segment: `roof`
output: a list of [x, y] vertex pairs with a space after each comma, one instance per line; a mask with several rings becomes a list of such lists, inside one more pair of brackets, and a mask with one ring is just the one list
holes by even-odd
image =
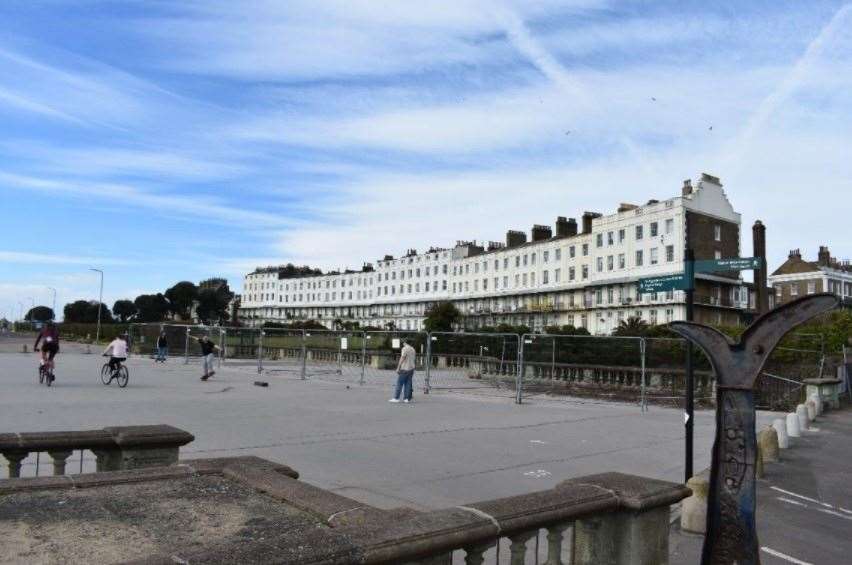
[[821, 271], [820, 267], [816, 261], [806, 261], [797, 256], [793, 256], [788, 258], [785, 262], [772, 273], [771, 276], [812, 272]]

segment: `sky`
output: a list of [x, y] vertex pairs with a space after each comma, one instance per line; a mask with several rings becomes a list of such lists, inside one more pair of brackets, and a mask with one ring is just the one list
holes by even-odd
[[32, 303], [51, 306], [56, 288], [58, 310], [68, 301], [98, 298], [99, 269], [104, 271], [104, 302], [164, 290], [178, 281], [223, 276], [239, 291], [243, 275], [260, 265], [294, 262], [329, 269], [357, 268], [382, 256], [469, 240], [504, 240], [506, 229], [522, 229], [591, 210], [612, 214], [619, 204], [678, 196], [682, 182], [706, 172], [719, 176], [743, 223], [741, 255], [751, 255], [750, 225], [758, 218], [766, 224], [770, 268], [776, 267], [794, 247], [813, 260], [819, 245], [827, 244], [838, 259], [852, 259], [852, 3], [832, 1], [782, 1], [430, 0], [251, 1], [213, 0], [3, 0], [0, 11], [0, 316], [16, 317]]

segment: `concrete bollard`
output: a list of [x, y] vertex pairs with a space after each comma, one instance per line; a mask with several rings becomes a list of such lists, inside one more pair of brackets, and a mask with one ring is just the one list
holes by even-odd
[[706, 518], [708, 501], [709, 485], [709, 469], [708, 469], [692, 477], [687, 482], [687, 487], [691, 489], [693, 494], [682, 501], [681, 512], [681, 529], [688, 532], [700, 534], [706, 534]]
[[773, 426], [768, 426], [757, 433], [757, 440], [758, 450], [762, 457], [763, 462], [777, 462], [779, 459], [779, 439], [776, 431]]
[[813, 400], [808, 400], [805, 405], [806, 407], [809, 422], [813, 422], [816, 418], [817, 413], [816, 412], [816, 406]]
[[22, 353], [28, 353], [28, 349], [26, 344], [23, 344], [22, 347]]
[[809, 399], [814, 402], [816, 409], [816, 415], [818, 416], [823, 414], [823, 409], [824, 409], [822, 401], [818, 394], [812, 394]]
[[809, 426], [809, 422], [806, 405], [802, 404], [798, 404], [796, 410], [796, 414], [799, 421], [799, 427], [801, 432], [808, 430]]
[[796, 413], [789, 413], [786, 417], [786, 423], [787, 433], [788, 437], [796, 438], [801, 436], [801, 431], [799, 425], [799, 421], [798, 417]]
[[786, 422], [782, 419], [774, 419], [772, 425], [775, 430], [777, 435], [779, 448], [782, 449], [787, 449], [789, 446], [789, 440], [787, 435]]

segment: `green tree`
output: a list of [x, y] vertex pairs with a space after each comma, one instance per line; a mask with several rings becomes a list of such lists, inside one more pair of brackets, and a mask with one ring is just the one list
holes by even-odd
[[35, 306], [26, 313], [25, 320], [32, 322], [34, 321], [39, 322], [43, 322], [54, 319], [54, 313], [51, 308], [44, 306]]
[[612, 335], [621, 337], [644, 336], [648, 332], [649, 326], [645, 321], [638, 317], [631, 317], [621, 321], [616, 329], [612, 333]]
[[183, 319], [188, 319], [190, 311], [194, 303], [198, 298], [199, 294], [198, 287], [193, 283], [189, 281], [181, 281], [165, 291], [164, 295], [169, 304], [169, 311]]
[[430, 332], [436, 331], [449, 332], [453, 331], [455, 327], [461, 319], [461, 314], [455, 305], [450, 302], [438, 302], [429, 308], [426, 314], [426, 318], [424, 322], [425, 329]]
[[125, 299], [115, 301], [113, 308], [113, 313], [123, 324], [134, 316], [139, 311], [133, 301]]
[[205, 289], [198, 293], [196, 310], [196, 314], [203, 323], [222, 323], [228, 320], [228, 316], [227, 308], [230, 299], [229, 292], [219, 290]]
[[134, 305], [137, 309], [136, 320], [140, 322], [162, 322], [170, 310], [170, 303], [161, 293], [136, 296], [134, 301]]
[[[72, 303], [66, 304], [63, 310], [64, 316], [64, 321], [70, 323], [96, 323], [98, 319], [99, 305], [98, 301], [92, 301], [78, 300]], [[113, 323], [112, 314], [108, 306], [103, 304], [100, 309], [102, 323]]]

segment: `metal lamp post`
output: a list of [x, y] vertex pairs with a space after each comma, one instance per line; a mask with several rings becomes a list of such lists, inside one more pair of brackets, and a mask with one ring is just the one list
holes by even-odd
[[103, 280], [104, 274], [102, 270], [94, 268], [90, 268], [89, 270], [97, 272], [100, 274], [100, 285], [99, 296], [98, 311], [96, 333], [96, 338], [95, 343], [99, 343], [99, 339], [101, 323], [102, 302], [103, 296]]
[[53, 319], [57, 318], [56, 317], [56, 298], [57, 292], [55, 288], [51, 287], [48, 286], [47, 288], [52, 291], [53, 295], [52, 300], [52, 305]]

